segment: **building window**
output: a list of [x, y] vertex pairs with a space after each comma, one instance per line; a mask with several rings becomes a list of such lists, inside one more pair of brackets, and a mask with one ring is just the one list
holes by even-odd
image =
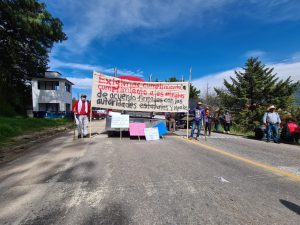
[[39, 111], [52, 112], [59, 112], [59, 103], [39, 103]]
[[66, 83], [65, 82], [65, 86], [66, 92], [71, 92], [71, 85], [70, 85]]
[[66, 103], [66, 112], [70, 112], [71, 110], [70, 104], [68, 103]]
[[59, 90], [59, 82], [57, 81], [38, 81], [38, 89], [41, 90]]

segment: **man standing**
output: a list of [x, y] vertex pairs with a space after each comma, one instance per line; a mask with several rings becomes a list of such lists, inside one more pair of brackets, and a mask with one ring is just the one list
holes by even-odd
[[83, 137], [85, 138], [89, 137], [88, 132], [88, 126], [89, 120], [88, 122], [88, 117], [90, 113], [90, 108], [91, 106], [86, 99], [86, 95], [82, 94], [80, 99], [75, 102], [72, 108], [78, 129], [78, 138], [81, 138], [83, 133]]
[[205, 113], [203, 108], [202, 107], [202, 103], [200, 102], [198, 102], [196, 108], [190, 112], [193, 112], [194, 118], [192, 126], [191, 134], [190, 138], [193, 138], [195, 129], [197, 128], [197, 135], [196, 139], [200, 136], [202, 125], [203, 120], [205, 116]]
[[265, 124], [267, 133], [267, 142], [270, 142], [271, 134], [273, 134], [273, 137], [274, 143], [278, 143], [278, 128], [281, 122], [281, 120], [279, 115], [276, 111], [275, 113], [276, 106], [272, 105], [268, 108], [268, 112], [265, 113], [263, 117], [263, 123]]

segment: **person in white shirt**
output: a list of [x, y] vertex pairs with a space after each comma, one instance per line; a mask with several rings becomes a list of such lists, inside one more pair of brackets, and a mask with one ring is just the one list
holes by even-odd
[[274, 143], [278, 143], [278, 129], [281, 122], [281, 120], [279, 114], [276, 112], [275, 111], [276, 107], [273, 105], [268, 108], [268, 112], [265, 113], [263, 117], [263, 122], [266, 127], [267, 131], [267, 142], [270, 142], [271, 134], [273, 134], [273, 137]]

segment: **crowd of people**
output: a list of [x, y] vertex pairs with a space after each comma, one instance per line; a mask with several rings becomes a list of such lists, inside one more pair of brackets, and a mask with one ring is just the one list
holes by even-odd
[[[202, 128], [203, 126], [204, 135], [210, 136], [212, 131], [212, 125], [214, 122], [214, 130], [219, 133], [222, 125], [224, 133], [230, 134], [230, 130], [232, 123], [232, 117], [228, 109], [223, 112], [219, 110], [212, 111], [212, 110], [209, 106], [204, 107], [202, 102], [198, 102], [195, 108], [188, 112], [193, 115], [192, 125], [191, 132], [189, 137], [197, 139], [200, 137]], [[74, 112], [74, 116], [78, 129], [78, 138], [85, 137], [83, 138], [89, 137], [88, 132], [88, 125], [89, 121], [88, 117], [90, 113], [91, 104], [86, 100], [86, 95], [82, 94], [80, 99], [74, 103], [72, 110]], [[278, 131], [281, 123], [280, 115], [276, 111], [276, 107], [272, 104], [267, 110], [262, 119], [265, 129], [267, 142], [273, 139], [274, 143], [278, 143], [279, 137]], [[174, 132], [176, 129], [176, 113], [168, 113], [167, 116], [168, 127], [170, 132]], [[197, 130], [196, 136], [194, 135]]]
[[[190, 110], [190, 112], [193, 116], [192, 127], [191, 131], [190, 138], [193, 138], [198, 139], [199, 138], [201, 134], [202, 126], [203, 126], [205, 134], [206, 135], [210, 136], [211, 135], [212, 127], [213, 122], [214, 124], [215, 131], [220, 132], [220, 126], [223, 126], [224, 130], [224, 133], [230, 133], [230, 128], [232, 123], [232, 119], [231, 114], [227, 110], [223, 113], [219, 110], [213, 112], [210, 107], [206, 106], [204, 108], [202, 102], [198, 102], [196, 106], [193, 110]], [[197, 131], [196, 137], [194, 137], [195, 131], [196, 129]]]

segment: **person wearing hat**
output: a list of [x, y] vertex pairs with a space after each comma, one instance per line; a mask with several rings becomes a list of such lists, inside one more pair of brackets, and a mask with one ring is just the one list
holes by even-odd
[[278, 128], [281, 122], [281, 120], [279, 115], [276, 111], [275, 113], [276, 106], [272, 105], [266, 109], [269, 111], [265, 113], [263, 117], [263, 122], [266, 127], [267, 135], [267, 142], [270, 142], [271, 134], [273, 134], [273, 137], [274, 143], [278, 143]]
[[72, 108], [72, 112], [74, 113], [75, 120], [78, 127], [78, 138], [82, 138], [82, 134], [84, 138], [87, 138], [88, 136], [88, 124], [89, 122], [88, 117], [90, 113], [90, 109], [91, 107], [90, 103], [86, 100], [86, 95], [84, 94], [82, 94], [80, 99], [75, 102]]
[[194, 110], [191, 111], [191, 112], [194, 116], [194, 120], [193, 120], [191, 133], [190, 138], [193, 138], [195, 129], [197, 128], [197, 135], [196, 139], [200, 136], [201, 132], [203, 119], [205, 118], [205, 113], [203, 108], [202, 107], [202, 102], [198, 102], [197, 105]]

